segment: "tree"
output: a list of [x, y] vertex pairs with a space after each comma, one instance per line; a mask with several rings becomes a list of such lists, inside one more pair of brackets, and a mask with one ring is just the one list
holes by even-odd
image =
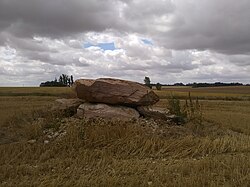
[[62, 74], [62, 78], [63, 84], [67, 86], [68, 84], [68, 75], [64, 74]]
[[149, 87], [150, 88], [152, 88], [151, 82], [149, 77], [145, 77], [144, 80], [145, 85]]
[[159, 83], [156, 84], [156, 89], [159, 90], [161, 90], [162, 85]]
[[63, 80], [61, 75], [60, 74], [59, 81], [61, 83], [63, 83]]
[[71, 75], [70, 78], [71, 82], [70, 80], [71, 84], [72, 86], [74, 82], [73, 78], [73, 75]]
[[40, 84], [41, 87], [49, 86], [54, 87], [61, 87], [72, 86], [73, 84], [73, 75], [69, 76], [65, 74], [63, 74], [59, 76], [59, 79], [55, 78], [54, 81], [47, 81]]

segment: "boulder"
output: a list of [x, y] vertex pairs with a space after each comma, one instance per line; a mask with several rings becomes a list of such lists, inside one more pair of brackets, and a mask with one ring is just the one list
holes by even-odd
[[138, 119], [140, 115], [139, 114], [135, 109], [129, 107], [121, 106], [115, 106], [104, 104], [99, 104], [87, 103], [83, 103], [85, 104], [81, 104], [77, 110], [77, 115], [78, 117], [95, 118], [99, 118], [120, 120], [124, 121], [128, 121], [132, 119]]
[[75, 81], [74, 86], [78, 98], [83, 99], [89, 102], [94, 103], [103, 103], [117, 105], [122, 105], [135, 107], [136, 106], [146, 106], [154, 104], [159, 101], [159, 97], [151, 90], [147, 87], [139, 83], [123, 80], [107, 78], [101, 78], [96, 80], [86, 79], [80, 79]]
[[141, 115], [146, 118], [152, 118], [150, 119], [165, 121], [172, 122], [179, 125], [182, 123], [183, 123], [184, 118], [183, 120], [180, 116], [173, 115], [172, 113], [172, 115], [168, 113], [170, 111], [166, 111], [158, 109], [154, 109], [147, 106], [139, 106], [138, 105], [137, 110], [140, 114]]
[[79, 99], [57, 99], [54, 101], [60, 105], [67, 107], [73, 106], [77, 106], [77, 107], [84, 102], [83, 100]]
[[80, 99], [58, 99], [55, 101], [55, 105], [52, 108], [52, 112], [55, 111], [63, 113], [66, 116], [73, 116], [75, 113], [76, 115], [77, 109], [84, 101]]

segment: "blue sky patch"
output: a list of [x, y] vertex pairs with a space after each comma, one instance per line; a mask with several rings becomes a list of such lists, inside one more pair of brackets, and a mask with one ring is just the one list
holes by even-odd
[[87, 42], [85, 43], [84, 43], [83, 47], [86, 48], [88, 48], [92, 46], [96, 46], [88, 42]]
[[96, 45], [104, 50], [115, 50], [116, 49], [114, 43], [115, 42], [110, 42], [112, 43], [98, 43], [98, 45]]
[[142, 42], [147, 45], [153, 45], [152, 41], [147, 39], [141, 39]]
[[84, 48], [88, 48], [92, 46], [94, 46], [99, 47], [105, 51], [106, 50], [115, 50], [116, 49], [115, 46], [114, 42], [106, 43], [99, 43], [95, 45], [91, 43], [87, 42], [88, 43], [84, 43]]

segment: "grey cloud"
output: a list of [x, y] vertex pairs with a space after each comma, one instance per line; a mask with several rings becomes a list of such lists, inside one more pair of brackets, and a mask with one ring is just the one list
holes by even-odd
[[79, 60], [81, 56], [73, 53], [57, 53], [53, 54], [41, 52], [33, 53], [35, 52], [26, 51], [24, 52], [23, 50], [22, 54], [24, 57], [28, 57], [30, 61], [31, 60], [34, 60], [39, 61], [42, 63], [46, 63], [46, 64], [62, 66], [69, 65], [73, 65], [78, 66], [85, 67], [89, 66], [89, 64], [85, 62]]
[[69, 1], [63, 0], [56, 1], [44, 0], [0, 0], [0, 27], [17, 36], [22, 37], [32, 37], [34, 34], [52, 37], [66, 36], [70, 34], [88, 31], [92, 30], [97, 31], [102, 31], [117, 24], [116, 20], [119, 14], [117, 7], [117, 1], [107, 0], [108, 1], [88, 0], [83, 1], [81, 0], [73, 0]]
[[164, 46], [180, 50], [187, 49], [193, 49], [204, 50], [208, 49], [227, 54], [242, 54], [250, 52], [250, 37], [249, 33], [250, 27], [250, 14], [249, 9], [250, 5], [250, 1], [246, 0], [235, 1], [233, 0], [210, 0], [204, 1], [188, 0], [190, 1], [177, 0], [175, 2], [177, 7], [170, 25], [170, 30], [162, 34], [159, 40], [163, 40]]
[[133, 19], [138, 19], [138, 18], [142, 19], [150, 17], [157, 17], [168, 14], [173, 12], [175, 8], [171, 0], [157, 0], [159, 1], [151, 0], [146, 0], [148, 1], [142, 0], [135, 0], [128, 3], [128, 7], [126, 10], [126, 16], [128, 16]]
[[248, 55], [232, 55], [224, 58], [228, 58], [229, 62], [234, 63], [232, 64], [236, 64], [240, 66], [250, 66], [250, 56]]
[[74, 0], [70, 1], [62, 0], [57, 1], [41, 0], [0, 0], [0, 44], [3, 39], [1, 31], [22, 38], [32, 37], [36, 35], [44, 36], [54, 38], [67, 37], [90, 31], [101, 32], [107, 29], [113, 29], [119, 32], [136, 32], [150, 36], [161, 45], [171, 49], [184, 50], [188, 49], [209, 50], [227, 54], [250, 54], [250, 37], [249, 33], [250, 27], [250, 15], [249, 11], [250, 3], [248, 0], [242, 0], [238, 1], [232, 0], [206, 0], [197, 2], [196, 0], [178, 0], [174, 1], [168, 0], [148, 0], [144, 1], [140, 0], [132, 0], [128, 1], [120, 0], [109, 0], [105, 1], [91, 0]]
[[13, 48], [22, 50], [23, 51], [32, 51], [33, 53], [40, 52], [48, 52], [52, 53], [56, 52], [55, 50], [51, 49], [50, 49], [45, 45], [43, 43], [39, 42], [36, 41], [31, 38], [25, 38], [27, 39], [22, 38], [18, 38], [11, 36], [9, 36], [8, 39], [8, 45]]
[[156, 0], [158, 1], [152, 0], [132, 0], [127, 2], [125, 1], [127, 6], [123, 9], [123, 12], [125, 20], [128, 24], [126, 29], [128, 29], [139, 32], [144, 33], [144, 34], [153, 30], [157, 29], [157, 25], [158, 26], [165, 23], [163, 18], [168, 16], [172, 13], [174, 12], [175, 8], [171, 0]]
[[16, 55], [22, 57], [21, 61], [40, 61], [41, 63], [45, 63], [53, 65], [59, 65], [63, 66], [68, 65], [73, 65], [85, 67], [90, 65], [86, 63], [79, 60], [83, 55], [83, 49], [78, 46], [75, 46], [78, 44], [71, 44], [73, 43], [68, 41], [64, 42], [63, 40], [50, 40], [42, 38], [40, 39], [35, 40], [34, 38], [18, 38], [14, 36], [9, 36], [8, 42], [8, 46], [12, 49], [16, 49]]
[[[195, 0], [108, 0], [104, 1], [98, 0], [73, 0], [69, 1], [63, 0], [52, 1], [46, 0], [0, 0], [0, 45], [10, 49], [0, 52], [0, 72], [3, 79], [8, 77], [12, 83], [11, 77], [28, 77], [36, 84], [44, 78], [53, 78], [62, 72], [87, 77], [111, 76], [139, 80], [146, 74], [156, 81], [166, 82], [186, 80], [191, 81], [197, 81], [197, 79], [212, 80], [216, 79], [227, 80], [241, 80], [245, 81], [249, 78], [250, 52], [250, 37], [249, 33], [250, 27], [250, 0], [203, 0], [199, 1]], [[108, 53], [97, 48], [83, 49], [84, 40], [97, 42], [103, 41], [114, 42], [120, 50]], [[147, 46], [140, 42], [140, 38], [146, 38], [153, 41], [153, 46]], [[194, 54], [193, 51], [199, 51], [201, 54]]]

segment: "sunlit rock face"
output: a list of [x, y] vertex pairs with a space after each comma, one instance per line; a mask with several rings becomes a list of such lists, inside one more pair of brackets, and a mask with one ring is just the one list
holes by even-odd
[[152, 105], [159, 101], [159, 97], [151, 90], [147, 87], [139, 83], [130, 81], [116, 79], [106, 78], [101, 78], [96, 80], [86, 79], [82, 79], [76, 80], [74, 85], [76, 93], [78, 98], [83, 99], [89, 102], [94, 103], [102, 103], [116, 105], [131, 106], [131, 107]]

